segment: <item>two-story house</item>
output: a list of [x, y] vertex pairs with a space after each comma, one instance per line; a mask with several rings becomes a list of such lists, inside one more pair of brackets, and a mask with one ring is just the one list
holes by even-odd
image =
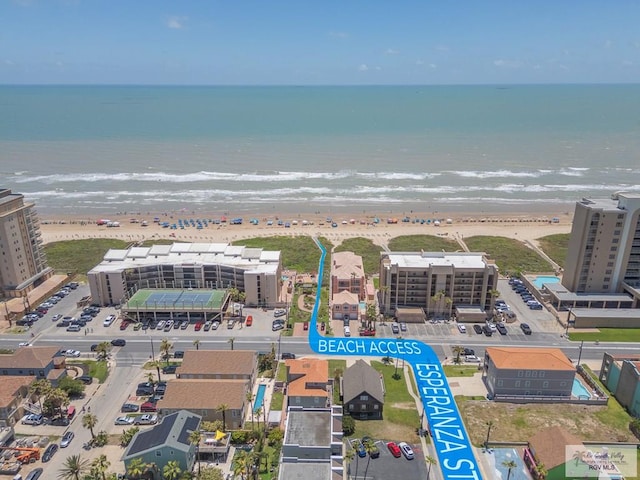
[[257, 371], [257, 352], [253, 351], [233, 350], [218, 351], [214, 350], [189, 350], [185, 352], [183, 361], [181, 366], [176, 369], [176, 377], [182, 379], [206, 379], [229, 380], [246, 380], [252, 385], [255, 379]]
[[343, 408], [345, 412], [358, 419], [382, 419], [383, 415], [384, 397], [384, 386], [381, 374], [363, 360], [359, 359], [351, 366], [344, 371], [342, 382], [342, 388]]
[[291, 407], [314, 408], [324, 408], [330, 406], [330, 397], [328, 393], [329, 378], [328, 377], [328, 363], [326, 360], [312, 359], [300, 359], [298, 360], [287, 360], [285, 364], [287, 371], [287, 389], [286, 406]]
[[48, 379], [55, 385], [59, 379], [66, 375], [65, 357], [58, 356], [59, 348], [55, 347], [39, 347], [32, 346], [28, 347], [22, 347], [11, 354], [0, 354], [0, 376], [32, 376], [38, 379]]

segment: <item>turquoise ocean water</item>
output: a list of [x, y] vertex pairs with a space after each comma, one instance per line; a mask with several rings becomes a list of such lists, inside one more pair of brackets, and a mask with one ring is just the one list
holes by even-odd
[[582, 197], [603, 197], [620, 190], [640, 192], [640, 85], [550, 86], [258, 87], [0, 86], [0, 185], [23, 193], [44, 212], [174, 211], [184, 209], [207, 212], [334, 211], [491, 211], [572, 210], [573, 203]]

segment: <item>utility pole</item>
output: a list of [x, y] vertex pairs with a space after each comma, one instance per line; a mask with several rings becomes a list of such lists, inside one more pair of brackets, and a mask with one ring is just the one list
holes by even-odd
[[150, 336], [151, 350], [152, 354], [151, 359], [154, 360], [155, 360], [155, 356], [153, 340]]
[[579, 347], [579, 355], [578, 359], [577, 366], [580, 366], [581, 357], [583, 349], [584, 341], [583, 339]]

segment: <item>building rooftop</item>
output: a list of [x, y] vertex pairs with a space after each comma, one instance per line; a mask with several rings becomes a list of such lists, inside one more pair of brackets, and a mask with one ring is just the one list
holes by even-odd
[[350, 279], [354, 273], [359, 278], [364, 275], [364, 270], [362, 257], [350, 251], [345, 251], [343, 252], [336, 252], [332, 254], [332, 270], [331, 274], [339, 278]]
[[104, 256], [102, 262], [93, 268], [90, 272], [118, 272], [128, 268], [136, 268], [149, 265], [168, 264], [190, 264], [199, 265], [208, 264], [225, 265], [255, 271], [276, 272], [280, 261], [280, 252], [220, 243], [174, 243], [170, 245], [154, 245], [150, 247], [132, 247], [128, 249], [111, 249]]
[[346, 369], [343, 375], [343, 397], [345, 403], [365, 392], [379, 402], [384, 404], [384, 393], [381, 378], [381, 374], [363, 360], [359, 359], [353, 365]]
[[257, 353], [253, 351], [233, 350], [218, 351], [212, 350], [187, 350], [184, 355], [184, 358], [181, 366], [177, 368], [176, 375], [206, 375], [210, 376], [217, 375], [251, 375], [255, 370], [257, 359]]
[[415, 268], [426, 269], [432, 267], [444, 266], [448, 267], [452, 266], [461, 269], [484, 269], [487, 264], [484, 253], [450, 252], [392, 252], [382, 254], [388, 257], [391, 264], [396, 265], [401, 268]]
[[529, 439], [529, 445], [537, 460], [545, 465], [545, 468], [549, 471], [558, 466], [564, 464], [572, 458], [567, 459], [566, 446], [579, 446], [583, 444], [580, 439], [568, 432], [564, 428], [557, 426], [546, 428], [541, 430]]
[[280, 464], [278, 478], [281, 480], [332, 480], [332, 474], [331, 463], [327, 462], [318, 462], [306, 461], [304, 462], [297, 462], [293, 463], [289, 462], [284, 462]]
[[333, 295], [332, 304], [355, 304], [359, 303], [359, 298], [357, 294], [344, 290]]
[[[328, 361], [316, 359], [298, 359], [294, 360], [286, 360], [285, 364], [288, 372], [288, 377], [287, 396], [321, 396], [325, 397], [329, 395], [326, 390], [326, 385], [328, 382]], [[324, 389], [318, 388], [310, 388], [309, 384], [324, 385]]]
[[330, 410], [315, 410], [289, 409], [286, 422], [287, 422], [284, 443], [291, 445], [328, 447], [332, 442], [331, 433], [332, 418]]
[[[574, 301], [579, 302], [583, 301], [602, 302], [633, 301], [630, 295], [622, 293], [609, 294], [587, 293], [575, 293], [570, 291], [560, 283], [545, 283], [544, 288], [554, 295], [559, 300], [565, 302], [570, 302]], [[597, 309], [600, 310], [608, 310], [606, 309]]]
[[32, 346], [28, 347], [22, 347], [18, 349], [12, 354], [0, 354], [0, 370], [5, 369], [14, 369], [18, 368], [27, 369], [42, 369], [52, 362], [53, 357], [61, 350], [57, 347], [39, 347]]
[[5, 408], [9, 406], [14, 399], [18, 390], [23, 387], [29, 387], [35, 380], [36, 376], [4, 376], [1, 381], [2, 387], [0, 390], [0, 408]]
[[169, 444], [175, 448], [184, 451], [188, 451], [191, 446], [189, 439], [190, 432], [198, 430], [201, 422], [201, 417], [185, 410], [182, 410], [161, 418], [160, 423], [146, 430], [139, 431], [134, 437], [123, 455], [123, 459], [128, 459], [140, 456], [146, 451], [155, 449], [162, 445]]
[[240, 410], [246, 400], [246, 394], [250, 387], [247, 380], [189, 379], [178, 379], [167, 382], [167, 387], [163, 398], [158, 403], [158, 409], [212, 410], [223, 404], [229, 405], [229, 409]]
[[502, 369], [540, 370], [575, 371], [575, 367], [562, 351], [556, 348], [535, 348], [513, 347], [487, 347], [485, 351], [497, 368]]

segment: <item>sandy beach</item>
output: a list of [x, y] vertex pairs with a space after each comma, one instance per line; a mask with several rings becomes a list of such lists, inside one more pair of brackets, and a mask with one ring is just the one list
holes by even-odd
[[[233, 242], [240, 239], [264, 236], [296, 236], [300, 235], [323, 236], [338, 244], [346, 238], [357, 237], [370, 238], [374, 243], [385, 246], [391, 238], [406, 235], [428, 234], [453, 238], [460, 237], [464, 238], [480, 235], [502, 236], [527, 241], [534, 241], [543, 236], [570, 232], [572, 215], [565, 213], [560, 216], [531, 213], [524, 213], [469, 215], [462, 213], [448, 213], [446, 217], [435, 217], [431, 214], [411, 213], [409, 222], [404, 222], [403, 218], [371, 215], [343, 214], [331, 217], [331, 223], [325, 215], [318, 214], [304, 215], [269, 216], [259, 215], [244, 217], [242, 225], [231, 225], [229, 217], [226, 223], [208, 225], [201, 229], [191, 226], [176, 229], [164, 228], [155, 220], [178, 224], [178, 220], [221, 219], [219, 215], [195, 215], [182, 213], [143, 214], [121, 213], [100, 217], [51, 215], [40, 214], [42, 238], [44, 243], [87, 238], [114, 238], [132, 242], [157, 238], [188, 242]], [[115, 228], [96, 224], [101, 219], [107, 219], [120, 225]], [[278, 220], [289, 223], [289, 227], [277, 225]], [[256, 225], [250, 223], [251, 217], [259, 220]], [[395, 218], [398, 223], [387, 223], [390, 218]], [[379, 223], [374, 223], [375, 218], [379, 219]], [[268, 225], [270, 219], [274, 224]]]

